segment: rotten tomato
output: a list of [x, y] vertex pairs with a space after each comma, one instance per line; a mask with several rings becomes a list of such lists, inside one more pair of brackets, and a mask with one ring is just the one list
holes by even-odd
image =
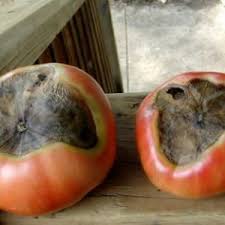
[[176, 76], [158, 88], [147, 96], [142, 103], [138, 111], [136, 119], [136, 135], [138, 150], [142, 164], [147, 175], [151, 182], [160, 189], [185, 198], [200, 198], [212, 196], [221, 193], [225, 191], [225, 74], [210, 72], [191, 72]]
[[115, 157], [115, 126], [114, 119], [109, 102], [99, 85], [86, 73], [74, 67], [61, 64], [45, 64], [21, 68], [8, 73], [0, 78], [0, 209], [23, 215], [37, 215], [44, 214], [62, 209], [79, 201], [92, 189], [102, 182], [112, 165]]

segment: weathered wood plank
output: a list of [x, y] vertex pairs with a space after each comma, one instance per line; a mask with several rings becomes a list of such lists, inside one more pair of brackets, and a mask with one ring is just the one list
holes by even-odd
[[38, 62], [41, 64], [51, 62], [52, 56], [53, 58], [52, 50], [53, 49], [49, 48], [39, 57]]
[[65, 26], [62, 31], [63, 40], [66, 52], [66, 54], [68, 58], [68, 64], [76, 66], [78, 66], [78, 58], [76, 53], [75, 46], [73, 39], [71, 28], [69, 25], [67, 26]]
[[112, 23], [111, 16], [110, 7], [108, 1], [109, 0], [93, 0], [94, 2], [93, 4], [96, 8], [97, 18], [98, 16], [100, 27], [99, 25], [100, 33], [101, 31], [103, 37], [102, 42], [102, 44], [104, 48], [108, 58], [108, 62], [110, 62], [110, 66], [111, 72], [113, 78], [112, 81], [116, 83], [112, 85], [116, 85], [118, 91], [116, 92], [123, 92], [122, 80], [121, 76], [119, 63], [116, 49], [116, 45]]
[[[93, 21], [93, 28], [96, 34], [96, 35], [92, 37], [98, 41], [95, 41], [97, 47], [101, 52], [101, 54], [99, 54], [99, 57], [103, 65], [103, 72], [104, 76], [101, 76], [101, 78], [105, 84], [108, 88], [113, 90], [113, 89], [115, 86], [115, 81], [112, 76], [110, 64], [108, 58], [109, 60], [109, 57], [106, 51], [105, 52], [106, 48], [104, 45], [104, 39], [105, 37], [101, 34], [103, 34], [101, 30], [101, 24], [100, 17], [99, 13], [101, 14], [103, 12], [100, 12], [98, 13], [96, 9], [96, 4], [97, 4], [102, 1], [93, 1], [89, 0], [88, 2], [87, 0], [87, 7], [89, 11], [90, 9], [91, 14], [91, 18]], [[106, 1], [107, 3], [108, 5], [108, 1]]]
[[219, 197], [203, 200], [182, 200], [158, 190], [150, 184], [143, 172], [136, 152], [134, 134], [134, 128], [135, 114], [138, 106], [145, 95], [143, 94], [113, 94], [108, 96], [112, 104], [113, 110], [116, 116], [118, 133], [118, 155], [115, 165], [105, 182], [97, 188], [78, 204], [75, 206], [54, 214], [46, 216], [42, 216], [37, 218], [30, 218], [20, 217], [5, 213], [0, 213], [0, 224], [9, 225], [40, 225], [38, 224], [53, 225], [57, 224], [64, 225], [68, 225], [72, 224], [81, 225], [115, 225], [119, 224], [148, 225], [185, 225], [202, 224], [209, 225], [213, 224], [220, 225], [224, 224], [225, 218], [225, 196], [217, 196]]
[[[50, 44], [40, 58], [46, 58], [49, 50], [50, 50], [60, 57], [50, 57], [48, 62], [59, 62], [69, 64], [76, 66], [84, 70], [94, 77], [102, 87], [106, 93], [117, 93], [123, 91], [121, 77], [113, 31], [108, 1], [104, 0], [86, 0], [83, 5], [66, 25], [63, 29], [56, 37], [52, 44]], [[65, 55], [62, 51], [59, 46], [63, 46]]]
[[[63, 41], [62, 33], [61, 33], [57, 35], [53, 42], [52, 42], [50, 47], [48, 48], [52, 48], [53, 53], [55, 61], [59, 63], [63, 63], [68, 64], [68, 61], [66, 53], [65, 48]], [[45, 51], [49, 51], [48, 50], [47, 48], [43, 53], [44, 55]], [[52, 60], [48, 62], [50, 62], [54, 61], [51, 59]]]
[[83, 4], [84, 0], [38, 0], [34, 1], [28, 0], [22, 0], [18, 1], [14, 0], [8, 0], [6, 1], [0, 1], [0, 41], [1, 45], [0, 52], [0, 72], [1, 74], [16, 67], [34, 63], [35, 61], [41, 54], [70, 19], [81, 5]]

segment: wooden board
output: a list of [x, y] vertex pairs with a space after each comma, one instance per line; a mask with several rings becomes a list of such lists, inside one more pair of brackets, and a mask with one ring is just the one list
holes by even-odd
[[28, 65], [33, 63], [47, 47], [55, 37], [80, 7], [83, 4], [84, 0], [37, 0], [33, 1], [29, 0], [0, 0], [0, 72], [1, 74], [18, 66]]
[[96, 79], [106, 93], [118, 93], [123, 92], [123, 88], [117, 54], [117, 51], [115, 43], [110, 11], [108, 0], [86, 0], [85, 2], [48, 47], [40, 56], [36, 63], [40, 63], [59, 62], [76, 66], [87, 72]]
[[135, 112], [140, 102], [143, 98], [144, 94], [113, 94], [109, 96], [116, 116], [118, 132], [118, 154], [116, 162], [111, 172], [105, 182], [89, 194], [88, 196], [75, 206], [54, 214], [35, 218], [25, 217], [20, 217], [5, 213], [0, 213], [0, 225], [11, 225], [69, 225], [73, 224], [80, 225], [115, 225], [119, 224], [134, 225], [207, 225], [215, 224], [216, 225], [224, 224], [225, 218], [225, 196], [203, 200], [182, 200], [158, 190], [152, 186], [145, 176], [138, 159], [135, 146], [134, 129]]
[[105, 50], [106, 66], [108, 63], [109, 70], [108, 80], [111, 76], [111, 82], [112, 87], [116, 87], [117, 88], [113, 88], [119, 92], [123, 92], [122, 80], [121, 76], [119, 63], [118, 58], [115, 41], [114, 32], [112, 24], [110, 8], [108, 0], [93, 0], [94, 4], [90, 7], [91, 11], [95, 14], [96, 20], [96, 25], [99, 26], [98, 29], [99, 35], [100, 33], [102, 37], [100, 43], [102, 44], [102, 48]]

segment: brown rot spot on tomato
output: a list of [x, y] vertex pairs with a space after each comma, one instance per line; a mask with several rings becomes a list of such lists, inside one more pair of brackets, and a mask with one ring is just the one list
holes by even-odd
[[175, 100], [183, 98], [185, 95], [184, 90], [182, 88], [178, 87], [172, 87], [168, 89], [167, 93], [171, 95]]
[[37, 79], [38, 78], [34, 84], [33, 86], [35, 87], [36, 86], [40, 86], [43, 82], [44, 81], [46, 80], [47, 76], [44, 74], [41, 73], [37, 75]]
[[44, 81], [47, 77], [47, 75], [41, 73], [37, 75], [39, 76], [38, 77], [40, 81]]
[[158, 124], [160, 135], [160, 141], [162, 149], [169, 160], [176, 164], [180, 165], [185, 164], [198, 159], [205, 150], [206, 150], [218, 140], [225, 130], [225, 87], [216, 85], [207, 80], [195, 79], [184, 85], [170, 85], [159, 91], [156, 98], [155, 105], [158, 109], [160, 114]]
[[17, 74], [7, 79], [1, 81], [0, 86], [0, 119], [1, 123], [0, 130], [0, 151], [16, 155], [23, 155], [40, 148], [48, 144], [56, 142], [61, 142], [86, 149], [90, 149], [96, 145], [97, 141], [96, 129], [93, 117], [89, 108], [77, 90], [61, 82], [54, 78], [55, 74], [53, 68], [49, 66], [43, 66], [31, 71], [24, 71], [23, 73]]

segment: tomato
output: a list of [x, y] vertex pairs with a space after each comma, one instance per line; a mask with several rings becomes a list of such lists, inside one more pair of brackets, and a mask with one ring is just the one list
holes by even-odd
[[22, 215], [38, 215], [56, 211], [76, 203], [80, 200], [91, 190], [103, 181], [112, 166], [115, 156], [115, 123], [109, 102], [99, 85], [86, 73], [74, 67], [61, 64], [44, 64], [16, 69], [0, 78], [0, 150], [0, 209]]
[[145, 98], [139, 107], [136, 118], [136, 135], [138, 152], [145, 172], [152, 183], [160, 189], [184, 198], [203, 198], [212, 196], [221, 193], [225, 191], [225, 105], [225, 74], [221, 73], [207, 72], [190, 72], [176, 76], [159, 87]]

